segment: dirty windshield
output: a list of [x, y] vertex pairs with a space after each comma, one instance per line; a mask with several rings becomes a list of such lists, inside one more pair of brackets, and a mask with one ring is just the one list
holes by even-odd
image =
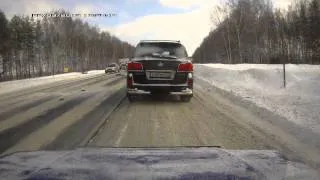
[[93, 0], [89, 1], [81, 0], [0, 0], [0, 179], [120, 179], [207, 179], [320, 179], [320, 90], [320, 0]]

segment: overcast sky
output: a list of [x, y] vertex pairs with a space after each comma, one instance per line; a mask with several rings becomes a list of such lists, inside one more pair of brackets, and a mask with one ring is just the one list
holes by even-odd
[[[186, 47], [190, 56], [200, 44], [202, 40], [209, 32], [213, 25], [210, 19], [210, 10], [217, 4], [223, 4], [224, 0], [91, 0], [93, 1], [78, 0], [0, 0], [0, 9], [5, 12], [9, 19], [13, 14], [28, 15], [35, 13], [41, 13], [55, 9], [62, 8], [73, 13], [116, 13], [117, 15], [113, 17], [106, 17], [86, 18], [91, 24], [99, 26], [101, 30], [106, 30], [117, 36], [122, 40], [126, 41], [134, 45], [141, 39], [166, 39], [181, 40]], [[291, 0], [273, 0], [275, 7], [286, 8]]]

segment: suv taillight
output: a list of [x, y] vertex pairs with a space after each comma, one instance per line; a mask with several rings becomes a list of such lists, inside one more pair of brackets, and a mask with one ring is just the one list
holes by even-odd
[[180, 64], [179, 64], [178, 68], [178, 72], [193, 72], [193, 64], [191, 63], [182, 63]]
[[127, 66], [127, 70], [130, 71], [142, 71], [143, 69], [143, 65], [141, 63], [135, 62], [129, 62]]

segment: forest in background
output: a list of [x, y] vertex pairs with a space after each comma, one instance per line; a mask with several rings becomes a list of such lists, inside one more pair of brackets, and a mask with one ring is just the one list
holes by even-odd
[[[121, 58], [125, 58], [132, 55], [134, 47], [128, 43], [123, 41], [107, 32], [102, 32], [96, 27], [90, 26], [87, 22], [69, 17], [47, 17], [36, 20], [29, 16], [13, 16], [9, 21], [4, 13], [0, 9], [0, 81], [28, 78], [63, 73], [66, 66], [70, 71], [82, 72], [95, 69], [104, 69], [109, 62], [116, 62]], [[62, 9], [51, 13], [61, 14], [68, 13]]]
[[307, 64], [320, 64], [320, 0], [298, 0], [291, 4], [287, 11], [274, 8], [270, 0], [229, 0], [225, 6], [216, 6], [212, 12], [211, 19], [216, 28], [210, 32], [208, 36], [204, 38], [201, 44], [195, 51], [193, 55], [194, 61], [198, 63], [224, 63], [228, 64], [245, 63], [279, 64], [280, 63]]

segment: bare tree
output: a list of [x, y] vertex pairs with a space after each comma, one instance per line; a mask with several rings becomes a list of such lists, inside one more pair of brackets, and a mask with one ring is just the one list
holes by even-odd
[[[219, 5], [217, 5], [213, 14], [211, 14], [211, 18], [215, 25], [218, 26], [222, 26], [222, 24], [224, 24], [223, 28], [224, 28], [227, 30], [223, 32], [222, 36], [224, 41], [224, 45], [228, 59], [228, 63], [231, 63], [232, 61], [232, 55], [230, 39], [230, 26], [229, 13], [227, 7], [223, 7]], [[223, 19], [225, 18], [225, 20], [223, 23]]]
[[[318, 0], [302, 1], [294, 2], [288, 11], [283, 11], [273, 8], [272, 4], [270, 0], [229, 0], [226, 7], [222, 8], [216, 8], [210, 17], [216, 26], [203, 41], [194, 53], [193, 57], [199, 62], [249, 63], [301, 63], [320, 64], [320, 4]], [[229, 13], [225, 13], [225, 9], [229, 9]]]

